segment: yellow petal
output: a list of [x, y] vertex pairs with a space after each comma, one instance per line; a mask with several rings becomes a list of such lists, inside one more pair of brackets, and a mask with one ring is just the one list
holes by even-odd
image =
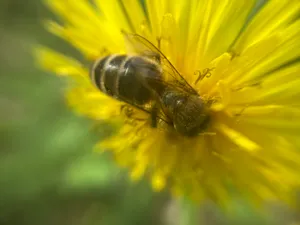
[[[199, 1], [199, 11], [195, 12], [194, 16], [199, 18], [194, 20], [193, 32], [198, 31], [194, 34], [198, 41], [197, 45], [198, 45], [197, 53], [195, 57], [198, 61], [197, 64], [197, 68], [205, 68], [209, 62], [220, 54], [228, 50], [230, 46], [240, 31], [246, 20], [247, 16], [252, 8], [255, 1], [251, 0], [252, 1], [216, 1], [211, 0], [207, 1]], [[224, 32], [226, 32], [227, 36], [223, 36]]]
[[146, 2], [145, 2], [148, 14], [151, 30], [152, 35], [153, 33], [154, 40], [158, 37], [160, 36], [160, 27], [163, 16], [166, 12], [165, 11], [165, 7], [166, 1], [154, 0], [146, 0]]
[[251, 45], [267, 37], [276, 31], [286, 27], [288, 25], [299, 15], [300, 6], [300, 2], [297, 0], [282, 1], [280, 0], [271, 0], [266, 3], [263, 7], [255, 16], [245, 30], [240, 36], [235, 44], [234, 49], [235, 52], [240, 53], [246, 48]]
[[254, 152], [259, 150], [261, 148], [256, 143], [250, 140], [237, 131], [234, 130], [228, 127], [224, 124], [219, 124], [217, 128], [220, 132], [226, 136], [233, 142], [243, 150], [249, 151], [250, 152]]
[[133, 31], [131, 26], [132, 26], [131, 22], [124, 11], [124, 7], [120, 1], [116, 0], [105, 1], [101, 0], [94, 0], [95, 3], [99, 9], [100, 9], [106, 20], [108, 20], [112, 28], [122, 28], [127, 31]]
[[50, 49], [44, 47], [40, 47], [35, 50], [35, 55], [38, 62], [43, 68], [62, 76], [67, 76], [71, 75], [83, 77], [87, 72], [80, 62], [77, 61], [71, 58], [67, 57], [63, 54], [58, 53]]
[[88, 87], [77, 87], [69, 89], [66, 94], [68, 102], [68, 104], [81, 114], [84, 114], [92, 118], [99, 120], [113, 120], [120, 116], [120, 103], [103, 94], [98, 90], [91, 85]]
[[141, 1], [133, 0], [122, 0], [122, 2], [124, 9], [126, 12], [126, 16], [127, 16], [130, 23], [133, 28], [133, 32], [137, 33], [140, 28], [142, 24], [146, 23], [147, 21], [146, 17], [142, 8]]
[[[89, 47], [90, 49], [95, 47], [95, 50], [99, 52], [103, 48], [103, 44], [106, 43], [107, 48], [115, 51], [117, 49], [124, 49], [124, 45], [120, 29], [117, 27], [112, 26], [112, 24], [106, 21], [101, 15], [88, 1], [84, 0], [80, 0], [75, 4], [71, 1], [68, 0], [66, 1], [55, 0], [51, 1], [47, 0], [46, 3], [51, 7], [53, 11], [59, 15], [66, 24], [64, 24], [65, 30], [71, 31], [76, 30], [71, 34], [65, 31], [65, 32], [63, 37], [69, 41], [75, 46], [79, 45], [83, 49]], [[99, 46], [94, 44], [88, 41], [96, 42], [101, 46]], [[81, 38], [73, 37], [74, 33]], [[85, 40], [81, 40], [84, 38]]]
[[157, 173], [153, 175], [152, 178], [152, 186], [155, 191], [160, 191], [165, 187], [166, 183], [166, 177], [165, 179], [164, 175]]
[[137, 180], [141, 179], [141, 178], [144, 174], [147, 167], [148, 166], [147, 163], [139, 162], [131, 171], [130, 176], [133, 181], [137, 181]]

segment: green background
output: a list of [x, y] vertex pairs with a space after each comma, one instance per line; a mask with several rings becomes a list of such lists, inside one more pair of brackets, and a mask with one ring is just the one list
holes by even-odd
[[92, 122], [75, 114], [66, 107], [63, 96], [64, 81], [37, 68], [31, 54], [33, 47], [39, 43], [77, 55], [78, 54], [62, 41], [46, 32], [40, 22], [51, 15], [39, 0], [0, 0], [0, 82], [1, 86], [0, 107], [0, 207], [0, 224], [6, 224], [33, 225], [37, 224], [96, 225], [119, 225], [149, 224], [184, 225], [195, 224], [210, 225], [233, 224], [265, 224], [292, 225], [291, 223], [300, 219], [295, 210], [290, 209], [282, 204], [266, 204], [267, 215], [261, 215], [242, 201], [236, 200], [232, 203], [235, 214], [227, 215], [210, 202], [199, 208], [185, 202], [172, 200], [167, 193], [153, 193], [148, 183], [143, 181], [134, 184], [128, 181], [126, 172], [116, 167], [109, 154], [101, 155], [92, 151], [94, 145], [104, 134], [107, 126], [103, 124], [103, 130], [92, 132]]

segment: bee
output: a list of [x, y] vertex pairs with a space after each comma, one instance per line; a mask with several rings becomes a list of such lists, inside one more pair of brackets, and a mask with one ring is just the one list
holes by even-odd
[[210, 118], [206, 104], [194, 88], [193, 89], [162, 52], [157, 47], [144, 37], [137, 34], [131, 34], [123, 32], [125, 40], [134, 54], [111, 54], [99, 59], [94, 62], [90, 71], [90, 77], [95, 86], [102, 92], [109, 96], [148, 113], [150, 116], [152, 127], [157, 127], [158, 121], [161, 120], [167, 123], [183, 136], [191, 137], [201, 134], [209, 124]]

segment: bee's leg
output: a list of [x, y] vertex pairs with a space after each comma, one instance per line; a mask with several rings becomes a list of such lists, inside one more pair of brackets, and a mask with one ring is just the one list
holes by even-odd
[[157, 122], [158, 110], [158, 106], [156, 102], [152, 107], [151, 112], [151, 125], [154, 129], [155, 128], [157, 127]]
[[122, 105], [121, 104], [120, 109], [121, 113], [124, 113], [126, 116], [127, 117], [130, 119], [133, 118], [133, 114], [134, 114], [133, 108], [129, 106], [126, 104]]

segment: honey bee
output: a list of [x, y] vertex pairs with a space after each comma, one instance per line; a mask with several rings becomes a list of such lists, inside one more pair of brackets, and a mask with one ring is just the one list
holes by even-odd
[[157, 127], [158, 121], [161, 120], [165, 122], [175, 129], [181, 135], [189, 137], [199, 135], [205, 130], [209, 123], [210, 119], [207, 106], [195, 89], [191, 87], [188, 83], [166, 57], [157, 47], [144, 37], [136, 34], [123, 33], [126, 41], [130, 46], [134, 53], [133, 55], [117, 54], [111, 54], [99, 59], [94, 62], [90, 71], [90, 77], [95, 86], [102, 92], [116, 99], [143, 111], [147, 112], [150, 116], [152, 126]]

